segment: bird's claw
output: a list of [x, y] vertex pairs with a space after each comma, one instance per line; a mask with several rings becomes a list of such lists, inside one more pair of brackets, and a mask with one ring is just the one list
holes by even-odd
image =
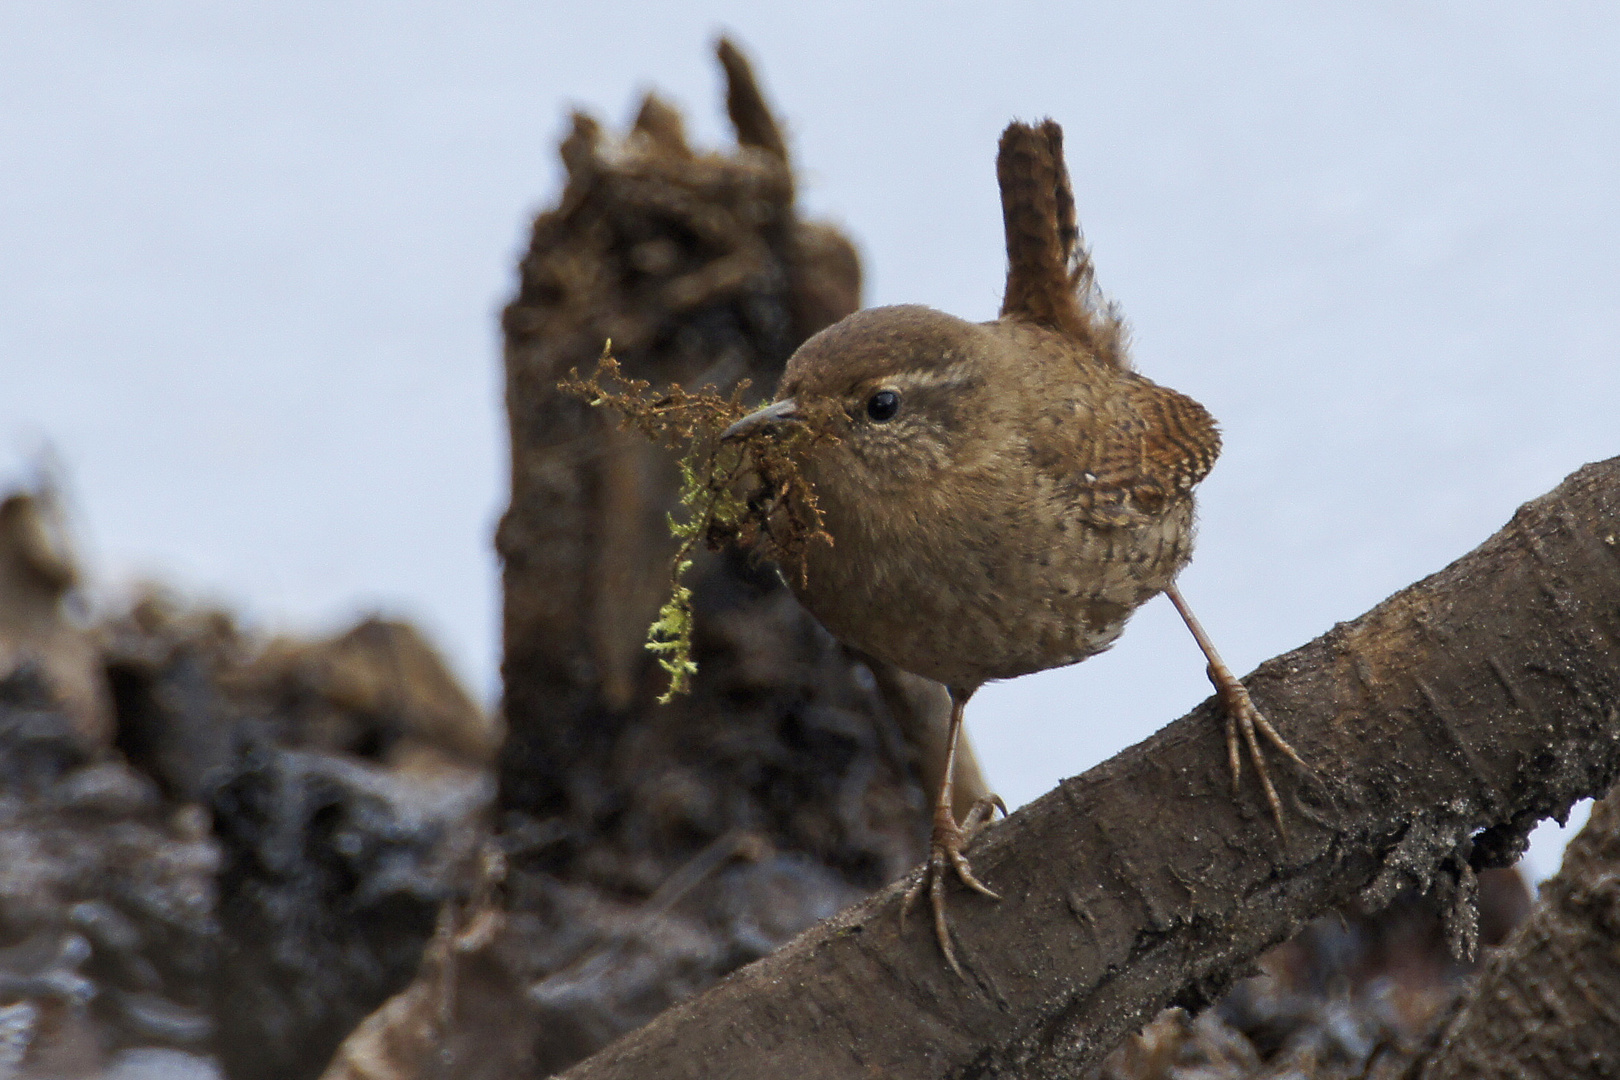
[[1269, 774], [1259, 736], [1263, 734], [1273, 746], [1309, 775], [1311, 769], [1253, 703], [1245, 687], [1227, 671], [1212, 664], [1207, 671], [1226, 715], [1225, 731], [1234, 795], [1239, 792], [1242, 767], [1240, 736], [1258, 775], [1275, 822], [1285, 841], [1288, 836], [1281, 802]]
[[936, 938], [949, 965], [959, 978], [967, 978], [956, 958], [946, 915], [945, 881], [952, 871], [968, 887], [990, 899], [999, 901], [1001, 897], [975, 876], [962, 850], [993, 816], [995, 809], [1007, 814], [1006, 805], [999, 796], [991, 795], [976, 802], [962, 823], [958, 824], [948, 807], [936, 808], [930, 856], [916, 880], [909, 887], [903, 899], [900, 914], [902, 930], [908, 912], [924, 892], [928, 892]]
[[1003, 817], [1007, 816], [1008, 810], [1005, 803], [999, 795], [991, 794], [981, 798], [974, 803], [960, 827], [964, 843], [969, 843], [981, 828], [993, 819], [995, 811], [999, 810]]

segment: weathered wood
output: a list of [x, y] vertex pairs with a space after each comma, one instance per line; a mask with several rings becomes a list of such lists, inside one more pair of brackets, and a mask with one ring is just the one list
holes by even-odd
[[972, 981], [957, 980], [943, 964], [924, 919], [899, 926], [900, 884], [830, 920], [574, 1068], [570, 1080], [693, 1078], [1074, 1077], [1166, 1004], [1201, 1005], [1246, 971], [1255, 956], [1314, 917], [1359, 896], [1375, 905], [1409, 883], [1469, 897], [1473, 867], [1512, 859], [1533, 823], [1607, 787], [1620, 769], [1620, 457], [1579, 470], [1473, 552], [1301, 648], [1267, 662], [1245, 680], [1255, 700], [1315, 769], [1312, 778], [1274, 769], [1292, 818], [1289, 840], [1279, 839], [1253, 786], [1232, 798], [1217, 707], [1209, 701], [1157, 735], [1046, 795], [983, 834], [972, 850], [975, 869], [1005, 898], [998, 904], [960, 892], [950, 906], [958, 950]]
[[1422, 1080], [1558, 1080], [1579, 1076], [1620, 1075], [1620, 795], [1617, 791], [1596, 804], [1588, 824], [1569, 845], [1559, 874], [1542, 886], [1540, 901], [1529, 918], [1491, 959], [1421, 1072]]

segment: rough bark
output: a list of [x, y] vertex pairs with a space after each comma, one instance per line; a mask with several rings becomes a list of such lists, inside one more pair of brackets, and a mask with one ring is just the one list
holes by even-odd
[[[680, 510], [676, 455], [619, 426], [616, 418], [557, 388], [573, 368], [589, 372], [609, 339], [627, 374], [654, 382], [728, 391], [746, 379], [760, 398], [769, 396], [787, 358], [805, 337], [857, 307], [860, 277], [853, 245], [831, 227], [801, 220], [794, 204], [794, 179], [781, 134], [746, 63], [732, 45], [721, 43], [731, 113], [740, 144], [734, 153], [699, 152], [686, 144], [679, 112], [649, 94], [627, 139], [614, 139], [581, 114], [560, 150], [569, 177], [558, 205], [536, 218], [529, 250], [519, 265], [520, 290], [503, 315], [512, 460], [512, 497], [495, 539], [503, 562], [505, 711], [510, 728], [501, 770], [501, 805], [530, 815], [601, 817], [599, 808], [623, 797], [612, 764], [662, 691], [666, 679], [644, 648], [647, 627], [670, 592], [669, 561], [675, 549], [666, 516]], [[729, 569], [705, 558], [693, 575], [699, 609], [751, 577], [770, 593], [774, 578]]]
[[1620, 795], [1617, 791], [1596, 804], [1589, 823], [1568, 847], [1560, 873], [1542, 886], [1541, 898], [1531, 917], [1488, 964], [1472, 994], [1447, 1027], [1437, 1049], [1420, 1074], [1423, 1080], [1532, 1080], [1620, 1074]]
[[921, 920], [901, 929], [898, 885], [825, 923], [701, 997], [677, 1007], [569, 1072], [573, 1079], [685, 1077], [1056, 1077], [1077, 1075], [1166, 1005], [1201, 1006], [1311, 917], [1356, 899], [1373, 908], [1409, 884], [1453, 897], [1452, 934], [1465, 950], [1473, 938], [1474, 869], [1512, 860], [1534, 822], [1610, 786], [1620, 760], [1620, 457], [1581, 469], [1550, 494], [1524, 505], [1505, 528], [1472, 553], [1301, 648], [1267, 662], [1245, 680], [1255, 700], [1315, 769], [1311, 778], [1276, 770], [1291, 819], [1291, 837], [1279, 839], [1251, 785], [1231, 795], [1216, 705], [1209, 701], [1152, 738], [1048, 794], [985, 833], [973, 849], [974, 868], [1005, 898], [998, 904], [959, 892], [951, 904], [958, 949], [972, 978], [952, 977]]

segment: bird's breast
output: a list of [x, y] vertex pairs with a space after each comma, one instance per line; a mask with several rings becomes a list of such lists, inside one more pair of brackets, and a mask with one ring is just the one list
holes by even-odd
[[1009, 475], [946, 476], [901, 498], [861, 497], [858, 486], [846, 482], [817, 487], [832, 545], [812, 544], [803, 576], [787, 575], [802, 602], [836, 637], [905, 669], [950, 685], [972, 685], [1077, 662], [1112, 646], [1135, 608], [1169, 585], [1191, 555], [1193, 509], [1190, 496], [1102, 527], [1055, 491], [1014, 483]]

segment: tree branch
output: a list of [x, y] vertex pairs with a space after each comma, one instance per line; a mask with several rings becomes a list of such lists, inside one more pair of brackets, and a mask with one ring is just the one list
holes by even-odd
[[1253, 786], [1232, 797], [1217, 707], [1209, 701], [1146, 741], [1044, 796], [983, 834], [972, 853], [975, 868], [1004, 898], [999, 904], [961, 893], [950, 906], [958, 949], [971, 981], [952, 976], [921, 919], [899, 927], [899, 884], [836, 917], [604, 1050], [566, 1074], [571, 1080], [776, 1077], [1069, 1077], [1095, 1063], [1123, 1037], [1168, 1004], [1199, 1007], [1248, 970], [1253, 958], [1313, 917], [1359, 896], [1374, 909], [1409, 883], [1455, 896], [1457, 938], [1469, 937], [1473, 868], [1512, 859], [1534, 822], [1610, 785], [1620, 761], [1620, 457], [1581, 469], [1550, 494], [1523, 506], [1508, 525], [1474, 552], [1295, 651], [1267, 662], [1245, 680], [1256, 702], [1314, 768], [1314, 778], [1275, 771], [1291, 817], [1289, 842], [1279, 839]]
[[1560, 873], [1545, 884], [1532, 915], [1490, 960], [1469, 995], [1440, 1038], [1435, 1053], [1422, 1068], [1421, 1080], [1555, 1080], [1575, 1076], [1613, 1076], [1620, 1071], [1620, 902], [1620, 790], [1597, 802], [1587, 825], [1568, 846]]

